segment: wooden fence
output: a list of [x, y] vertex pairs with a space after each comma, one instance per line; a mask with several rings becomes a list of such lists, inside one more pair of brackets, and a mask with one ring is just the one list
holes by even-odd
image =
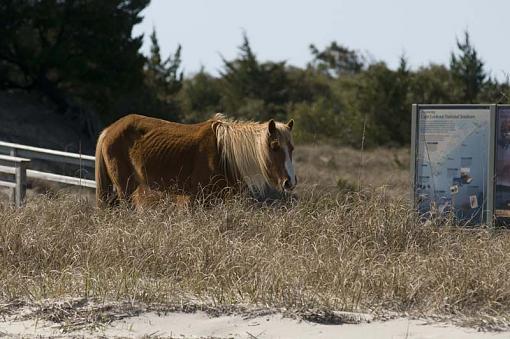
[[22, 205], [25, 199], [26, 193], [27, 178], [44, 180], [85, 187], [95, 188], [95, 181], [78, 177], [62, 175], [53, 173], [34, 170], [30, 169], [31, 160], [41, 160], [56, 163], [74, 165], [80, 169], [85, 168], [93, 171], [95, 164], [95, 157], [87, 155], [65, 152], [0, 141], [0, 173], [5, 173], [13, 176], [13, 181], [4, 181], [0, 180], [0, 186], [11, 188], [11, 201], [18, 207]]

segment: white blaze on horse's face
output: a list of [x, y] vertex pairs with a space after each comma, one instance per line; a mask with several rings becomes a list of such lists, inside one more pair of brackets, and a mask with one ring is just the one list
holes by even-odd
[[[291, 186], [291, 187], [295, 187], [297, 183], [296, 177], [295, 175], [294, 168], [292, 160], [291, 152], [287, 146], [285, 149], [286, 158], [285, 159], [285, 167], [287, 174], [288, 178], [290, 178]], [[284, 188], [285, 190], [285, 185]]]
[[282, 187], [284, 191], [291, 191], [296, 185], [297, 184], [296, 175], [294, 172], [294, 165], [292, 162], [292, 156], [291, 152], [293, 152], [288, 148], [290, 147], [285, 147], [285, 169], [287, 176], [289, 182], [290, 180], [290, 184], [286, 181], [283, 182], [283, 187]]
[[295, 172], [292, 160], [293, 145], [292, 144], [292, 138], [290, 133], [293, 126], [293, 120], [286, 124], [276, 124], [272, 119], [269, 123], [269, 144], [270, 152], [269, 157], [270, 161], [269, 172], [269, 176], [275, 188], [288, 192], [293, 190], [297, 183]]

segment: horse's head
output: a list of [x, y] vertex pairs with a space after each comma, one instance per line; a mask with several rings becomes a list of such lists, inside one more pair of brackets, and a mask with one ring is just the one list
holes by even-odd
[[233, 174], [234, 179], [244, 182], [252, 193], [265, 195], [268, 189], [288, 192], [294, 189], [297, 183], [292, 161], [293, 143], [291, 132], [294, 124], [293, 119], [286, 124], [271, 120], [267, 123], [247, 122], [240, 122], [227, 119], [222, 115], [217, 114], [212, 123], [212, 128], [215, 133], [218, 147], [221, 151], [222, 165]]
[[289, 192], [293, 190], [297, 183], [297, 178], [294, 171], [293, 160], [292, 156], [294, 147], [291, 133], [294, 122], [292, 119], [287, 124], [281, 123], [277, 123], [273, 120], [268, 121], [268, 135], [266, 148], [268, 148], [267, 167], [268, 177], [273, 187], [281, 191]]

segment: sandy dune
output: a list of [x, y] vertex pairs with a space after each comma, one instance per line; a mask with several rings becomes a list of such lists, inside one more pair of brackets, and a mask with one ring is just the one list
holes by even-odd
[[325, 325], [285, 318], [280, 314], [274, 314], [246, 319], [241, 316], [227, 316], [211, 317], [201, 311], [194, 313], [183, 313], [179, 312], [160, 315], [153, 312], [144, 313], [138, 316], [122, 319], [100, 328], [93, 330], [82, 330], [63, 334], [60, 325], [56, 324], [33, 320], [0, 322], [0, 336], [19, 336], [24, 337], [47, 336], [72, 337], [95, 337], [99, 336], [114, 337], [140, 337], [144, 336], [157, 337], [198, 338], [349, 338], [411, 338], [415, 339], [422, 338], [432, 339], [439, 338], [510, 338], [510, 332], [479, 332], [475, 329], [458, 327], [453, 325], [401, 318], [383, 322], [379, 321], [359, 324]]

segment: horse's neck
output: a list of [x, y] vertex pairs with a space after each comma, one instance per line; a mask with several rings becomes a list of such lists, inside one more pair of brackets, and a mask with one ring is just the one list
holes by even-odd
[[219, 132], [219, 142], [220, 152], [224, 169], [229, 177], [235, 181], [241, 181], [248, 186], [250, 190], [264, 190], [267, 185], [267, 178], [265, 166], [265, 155], [260, 153], [264, 137], [263, 131], [259, 130], [257, 125], [251, 128], [244, 126], [235, 126], [224, 126], [225, 130]]

